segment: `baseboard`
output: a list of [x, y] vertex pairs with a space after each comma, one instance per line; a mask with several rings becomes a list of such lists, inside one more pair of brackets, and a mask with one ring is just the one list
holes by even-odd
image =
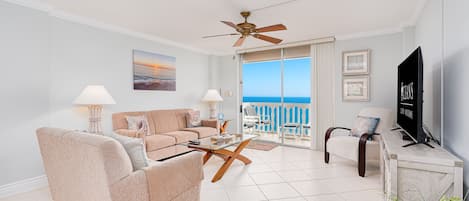
[[17, 194], [25, 192], [31, 191], [48, 186], [48, 184], [47, 177], [44, 175], [40, 175], [42, 176], [39, 176], [23, 180], [0, 186], [0, 199], [3, 198], [11, 196]]

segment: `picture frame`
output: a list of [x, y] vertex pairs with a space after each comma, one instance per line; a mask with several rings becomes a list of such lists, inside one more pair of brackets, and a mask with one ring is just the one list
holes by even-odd
[[351, 77], [343, 77], [342, 86], [342, 90], [343, 100], [346, 101], [358, 101], [365, 102], [370, 100], [370, 77], [368, 76], [353, 76]]
[[370, 72], [370, 49], [365, 49], [367, 50], [347, 51], [342, 53], [342, 62], [343, 66], [342, 71], [343, 71], [343, 75], [368, 75]]
[[140, 50], [134, 49], [132, 52], [133, 58], [132, 62], [133, 72], [133, 89], [136, 90], [165, 91], [176, 91], [176, 57]]

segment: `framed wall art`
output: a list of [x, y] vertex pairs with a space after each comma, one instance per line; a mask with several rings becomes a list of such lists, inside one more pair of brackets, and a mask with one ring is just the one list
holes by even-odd
[[171, 56], [137, 50], [133, 50], [133, 86], [134, 90], [153, 90], [176, 91], [176, 58]]
[[344, 77], [343, 80], [343, 85], [342, 89], [343, 93], [343, 100], [346, 101], [369, 101], [369, 76], [356, 76], [352, 77]]
[[342, 56], [343, 70], [343, 75], [365, 75], [369, 74], [370, 70], [370, 50], [365, 50], [351, 51], [343, 52]]

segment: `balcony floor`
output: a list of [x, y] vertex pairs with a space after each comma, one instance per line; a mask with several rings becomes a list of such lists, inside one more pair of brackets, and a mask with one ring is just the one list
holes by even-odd
[[[295, 137], [293, 134], [287, 134], [284, 140], [284, 144], [289, 145], [301, 147], [310, 148], [311, 146], [311, 140], [310, 136], [301, 137], [297, 134]], [[255, 139], [257, 140], [266, 141], [270, 142], [281, 143], [282, 141], [280, 136], [276, 133], [260, 131], [255, 131], [243, 130], [244, 134], [254, 134], [260, 136]]]

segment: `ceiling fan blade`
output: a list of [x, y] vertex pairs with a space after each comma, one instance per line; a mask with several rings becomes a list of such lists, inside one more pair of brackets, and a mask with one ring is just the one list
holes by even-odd
[[277, 25], [273, 25], [269, 26], [256, 29], [255, 28], [255, 32], [259, 33], [275, 31], [285, 30], [287, 29], [285, 25], [281, 24], [275, 24]]
[[264, 35], [260, 34], [255, 34], [252, 36], [258, 39], [266, 41], [271, 43], [278, 44], [283, 41], [281, 40], [283, 39], [280, 39]]
[[233, 47], [237, 47], [241, 46], [246, 38], [245, 36], [241, 36], [235, 43], [233, 46]]
[[238, 33], [230, 33], [228, 34], [220, 34], [216, 35], [204, 36], [201, 38], [210, 38], [215, 37], [228, 36], [237, 35], [241, 35]]
[[241, 28], [237, 26], [237, 25], [232, 22], [226, 21], [220, 21], [223, 23], [237, 30], [238, 31], [242, 30], [241, 29]]

